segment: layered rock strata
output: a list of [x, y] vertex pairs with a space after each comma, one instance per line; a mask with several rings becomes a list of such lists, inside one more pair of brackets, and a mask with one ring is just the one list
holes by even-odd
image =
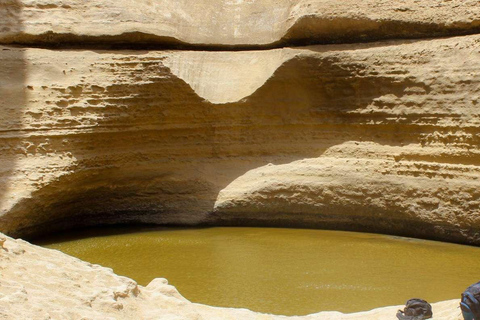
[[139, 222], [170, 224], [232, 224], [330, 228], [379, 232], [479, 244], [479, 129], [480, 69], [479, 35], [436, 40], [379, 42], [365, 45], [333, 45], [246, 52], [45, 50], [1, 47], [0, 60], [5, 67], [0, 71], [1, 109], [2, 186], [0, 228], [9, 234], [26, 236], [49, 230], [102, 223]]
[[[111, 319], [119, 320], [141, 319], [145, 320], [162, 319], [178, 319], [213, 320], [217, 319], [274, 320], [278, 319], [333, 320], [383, 320], [396, 319], [395, 314], [400, 306], [376, 309], [371, 311], [352, 314], [343, 314], [339, 312], [324, 312], [300, 317], [288, 317], [257, 313], [244, 309], [218, 308], [192, 303], [181, 296], [175, 288], [164, 279], [155, 279], [146, 287], [139, 286], [133, 280], [115, 275], [111, 269], [87, 263], [57, 251], [37, 247], [21, 240], [14, 240], [0, 233], [0, 319], [11, 320], [38, 319]], [[460, 320], [459, 300], [453, 300], [433, 304], [434, 320]]]
[[[379, 232], [475, 244], [480, 244], [479, 146], [480, 52], [480, 6], [475, 0], [404, 1], [400, 4], [389, 1], [266, 0], [262, 1], [112, 0], [2, 0], [0, 8], [0, 232], [23, 237], [79, 226], [116, 223], [145, 223], [195, 225], [257, 225], [328, 228]], [[108, 270], [1, 235], [0, 240], [0, 319], [70, 318], [75, 319], [213, 319], [275, 319], [280, 317], [239, 310], [215, 308], [189, 303], [163, 280], [155, 280], [145, 288]], [[311, 319], [394, 319], [395, 307], [358, 314], [322, 313], [300, 318]], [[434, 305], [436, 319], [459, 319], [458, 300]], [[129, 51], [129, 49], [191, 48], [198, 51]], [[220, 49], [274, 49], [261, 51], [220, 51]], [[312, 44], [342, 43], [358, 43], [318, 46]], [[452, 38], [432, 39], [441, 36], [457, 36]], [[305, 47], [283, 48], [289, 44]]]
[[147, 46], [210, 46], [243, 47], [274, 46], [337, 42], [358, 42], [394, 38], [414, 38], [480, 32], [480, 8], [477, 0], [453, 0], [431, 1], [405, 0], [400, 3], [394, 1], [376, 0], [352, 1], [298, 0], [265, 0], [261, 1], [241, 0], [197, 0], [193, 2], [188, 0], [92, 0], [87, 2], [79, 0], [3, 0], [0, 6], [0, 43], [57, 46], [97, 46], [120, 45]]

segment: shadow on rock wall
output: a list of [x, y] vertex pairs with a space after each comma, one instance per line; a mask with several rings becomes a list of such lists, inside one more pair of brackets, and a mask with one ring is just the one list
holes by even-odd
[[[396, 146], [418, 142], [423, 133], [433, 131], [433, 127], [417, 127], [412, 119], [386, 119], [384, 114], [360, 112], [388, 93], [401, 98], [412, 87], [422, 88], [427, 94], [431, 89], [404, 72], [390, 75], [369, 74], [367, 65], [361, 62], [343, 61], [334, 57], [321, 58], [300, 56], [284, 63], [265, 84], [249, 97], [239, 102], [220, 105], [208, 103], [197, 96], [183, 80], [175, 77], [158, 77], [163, 72], [169, 72], [160, 61], [146, 63], [142, 67], [144, 77], [151, 77], [146, 81], [140, 81], [138, 71], [132, 70], [130, 74], [132, 81], [105, 87], [92, 83], [76, 87], [76, 100], [92, 100], [92, 89], [96, 92], [92, 104], [107, 106], [106, 108], [89, 108], [102, 120], [90, 130], [69, 137], [69, 145], [62, 148], [70, 151], [77, 162], [75, 170], [36, 192], [32, 197], [21, 202], [9, 213], [9, 217], [35, 216], [28, 224], [21, 225], [10, 222], [10, 234], [29, 236], [43, 232], [80, 226], [116, 223], [150, 223], [176, 225], [213, 225], [220, 222], [221, 212], [212, 213], [219, 192], [236, 179], [248, 171], [268, 164], [285, 164], [296, 160], [319, 157], [330, 147], [349, 141], [371, 141], [381, 145]], [[296, 215], [299, 224], [289, 220], [287, 226], [303, 226], [301, 212]], [[86, 110], [67, 103], [63, 107], [79, 113]], [[57, 151], [62, 151], [60, 138], [51, 140]], [[248, 217], [244, 217], [242, 224], [249, 224]]]
[[[25, 156], [23, 146], [21, 141], [22, 131], [22, 116], [25, 105], [27, 101], [27, 93], [28, 89], [25, 84], [26, 74], [25, 58], [23, 50], [12, 50], [8, 47], [0, 46], [0, 208], [9, 208], [11, 202], [10, 195], [21, 190], [15, 190], [14, 180], [13, 176], [18, 173], [17, 162]], [[5, 0], [0, 3], [0, 33], [16, 33], [23, 29], [21, 16], [22, 10], [20, 2], [15, 0]], [[5, 212], [0, 211], [0, 219]]]
[[334, 43], [358, 43], [372, 41], [378, 41], [388, 39], [414, 39], [429, 37], [427, 38], [472, 34], [477, 34], [480, 30], [480, 26], [478, 26], [478, 21], [464, 22], [458, 22], [447, 25], [438, 23], [404, 21], [398, 20], [378, 20], [358, 17], [354, 18], [338, 17], [335, 19], [313, 16], [304, 16], [297, 20], [294, 25], [290, 28], [278, 43], [289, 45], [308, 45]]

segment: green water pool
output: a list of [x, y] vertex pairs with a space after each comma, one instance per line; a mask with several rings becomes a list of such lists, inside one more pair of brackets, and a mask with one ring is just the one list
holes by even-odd
[[329, 310], [356, 312], [389, 305], [404, 304], [409, 298], [419, 297], [431, 302], [459, 298], [461, 292], [470, 284], [480, 280], [480, 248], [446, 243], [372, 234], [334, 231], [270, 228], [237, 228], [173, 229], [117, 227], [111, 228], [80, 230], [36, 240], [37, 244], [62, 251], [86, 261], [112, 268], [117, 274], [130, 277], [145, 286], [156, 277], [166, 278], [188, 299], [194, 302], [225, 307], [240, 307], [262, 312], [289, 315], [300, 315]]

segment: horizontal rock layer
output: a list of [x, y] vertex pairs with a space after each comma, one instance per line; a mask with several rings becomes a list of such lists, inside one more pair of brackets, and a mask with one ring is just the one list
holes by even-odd
[[0, 95], [5, 98], [0, 101], [0, 162], [0, 230], [9, 234], [25, 236], [68, 227], [106, 223], [135, 222], [194, 225], [199, 224], [226, 224], [310, 227], [371, 231], [479, 244], [479, 132], [480, 67], [479, 36], [472, 35], [438, 40], [381, 42], [364, 45], [334, 45], [246, 52], [114, 51], [21, 49], [0, 46]]
[[[257, 313], [244, 309], [218, 308], [192, 303], [183, 298], [173, 286], [169, 285], [165, 279], [156, 278], [146, 287], [139, 286], [133, 280], [116, 275], [109, 269], [84, 262], [55, 250], [51, 250], [38, 247], [21, 240], [15, 240], [0, 234], [0, 319], [16, 320], [33, 319], [111, 319], [120, 320], [141, 319], [145, 320], [162, 319], [179, 319], [212, 320], [219, 319], [273, 320], [278, 319], [333, 320], [383, 320], [396, 319], [395, 314], [399, 307], [388, 307], [360, 313], [346, 314], [332, 311], [297, 317], [288, 317]], [[458, 299], [433, 304], [434, 320], [461, 320]]]
[[97, 46], [128, 45], [135, 47], [192, 45], [238, 47], [274, 46], [338, 42], [360, 42], [383, 39], [428, 37], [480, 32], [480, 6], [476, 0], [451, 0], [429, 1], [406, 0], [401, 2], [372, 0], [356, 1], [293, 0], [265, 0], [261, 1], [233, 0], [197, 0], [193, 2], [188, 0], [93, 0], [86, 2], [82, 0], [3, 0], [0, 7], [0, 44], [19, 44], [53, 46]]

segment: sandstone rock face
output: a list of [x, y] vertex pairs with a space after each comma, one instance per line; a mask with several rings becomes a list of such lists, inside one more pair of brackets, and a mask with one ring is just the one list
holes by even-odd
[[453, 0], [429, 1], [405, 0], [401, 2], [380, 0], [348, 1], [301, 0], [197, 0], [193, 2], [188, 0], [92, 0], [87, 2], [80, 0], [3, 0], [0, 9], [0, 42], [30, 44], [57, 45], [61, 42], [80, 45], [105, 45], [109, 43], [143, 45], [161, 44], [165, 45], [180, 44], [211, 46], [252, 46], [354, 41], [358, 42], [375, 39], [425, 37], [480, 32], [480, 9], [476, 0]]
[[0, 53], [3, 69], [0, 79], [2, 92], [1, 111], [2, 174], [1, 230], [13, 235], [26, 235], [78, 225], [135, 221], [168, 224], [235, 224], [335, 228], [372, 231], [479, 244], [479, 169], [478, 164], [480, 77], [476, 71], [480, 69], [479, 36], [473, 35], [446, 39], [349, 45], [316, 46], [259, 51], [229, 52], [47, 50], [2, 47]]
[[[2, 0], [0, 10], [0, 231], [17, 236], [27, 236], [85, 225], [136, 222], [185, 225], [257, 225], [328, 228], [371, 231], [467, 243], [480, 244], [479, 126], [480, 78], [480, 6], [476, 0], [402, 1], [259, 0], [122, 0]], [[163, 280], [156, 280], [144, 288], [107, 270], [49, 250], [41, 249], [2, 235], [0, 239], [0, 319], [9, 319], [135, 319], [213, 319], [275, 319], [280, 317], [191, 304]], [[306, 319], [394, 319], [395, 307], [349, 315], [331, 312], [302, 317]], [[460, 319], [457, 300], [435, 305], [435, 319]]]
[[[59, 252], [34, 246], [22, 240], [15, 240], [0, 234], [0, 238], [5, 241], [0, 250], [0, 319], [16, 320], [33, 319], [110, 319], [120, 320], [141, 319], [145, 320], [162, 319], [202, 319], [209, 320], [220, 319], [273, 320], [278, 319], [333, 320], [394, 320], [396, 311], [401, 306], [376, 309], [371, 311], [352, 314], [343, 314], [339, 312], [323, 312], [301, 317], [289, 317], [255, 313], [246, 309], [216, 308], [192, 303], [184, 298], [164, 279], [156, 278], [146, 287], [139, 286], [133, 280], [115, 275], [111, 269], [87, 263]], [[460, 320], [459, 300], [453, 300], [433, 304], [434, 320]]]

